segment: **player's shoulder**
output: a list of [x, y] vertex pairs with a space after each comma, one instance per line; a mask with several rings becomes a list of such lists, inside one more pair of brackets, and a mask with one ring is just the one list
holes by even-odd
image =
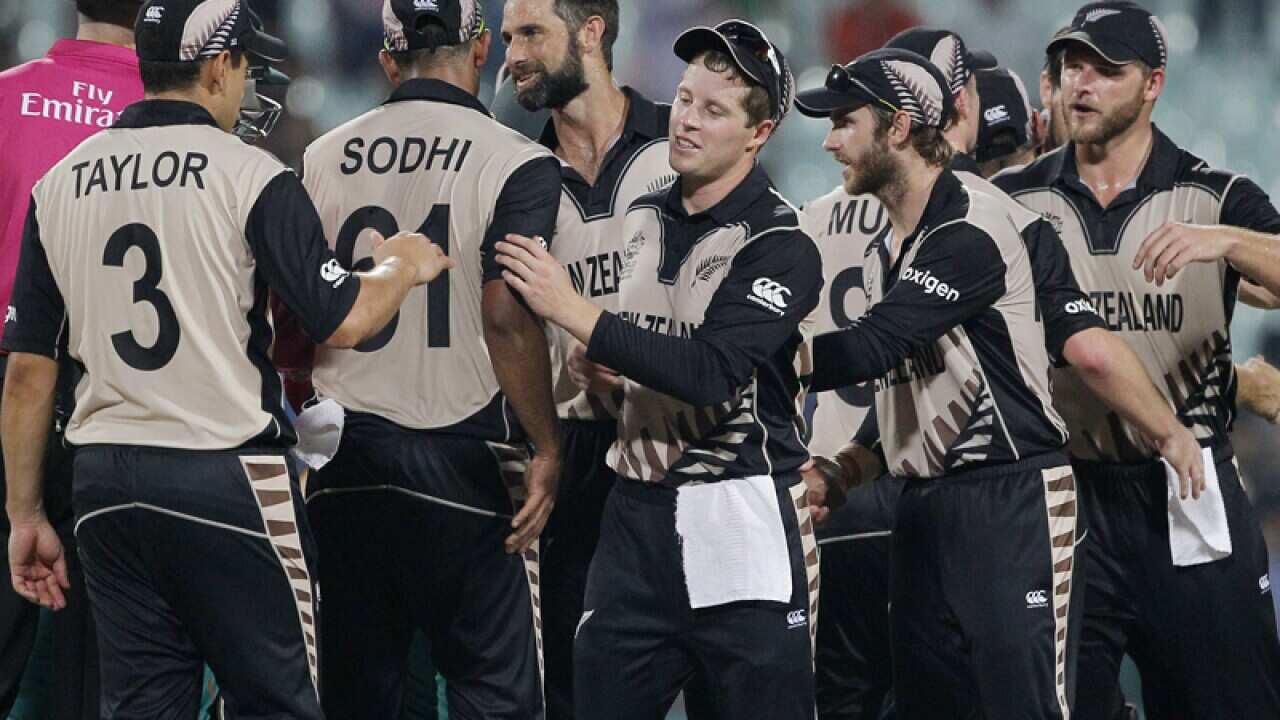
[[47, 58], [40, 58], [0, 71], [0, 94], [16, 89], [28, 89], [32, 81], [39, 78], [54, 67], [53, 61]]
[[1210, 163], [1188, 151], [1179, 148], [1177, 152], [1177, 167], [1174, 177], [1175, 186], [1200, 188], [1209, 192], [1220, 199], [1240, 180], [1246, 177], [1242, 174], [1226, 169], [1213, 167]]
[[[838, 204], [856, 198], [845, 191], [842, 185], [837, 185], [835, 188], [824, 194], [803, 203], [800, 210], [805, 213], [815, 212], [819, 214], [828, 211]], [[873, 197], [867, 196], [870, 200], [874, 201]]]
[[1007, 213], [1020, 231], [1042, 219], [1041, 215], [1020, 204], [1006, 192], [990, 181], [972, 173], [964, 172], [956, 172], [957, 176], [970, 192], [982, 196], [982, 202], [993, 201]]
[[990, 182], [1004, 192], [1015, 197], [1022, 193], [1049, 187], [1061, 171], [1069, 145], [1064, 145], [1043, 155], [1028, 164], [1005, 169], [990, 178]]

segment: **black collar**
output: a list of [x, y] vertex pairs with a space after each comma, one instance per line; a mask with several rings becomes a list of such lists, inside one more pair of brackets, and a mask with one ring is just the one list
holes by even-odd
[[469, 108], [490, 116], [489, 110], [473, 95], [450, 83], [438, 79], [416, 78], [402, 82], [392, 93], [384, 105], [392, 103], [412, 100], [441, 102]]
[[[1173, 189], [1176, 180], [1181, 150], [1172, 140], [1153, 124], [1153, 144], [1148, 158], [1135, 184], [1140, 196], [1144, 197], [1154, 192]], [[1070, 187], [1084, 187], [1078, 173], [1074, 143], [1068, 143], [1056, 158], [1051, 159], [1052, 164], [1049, 169], [1051, 182]]]
[[682, 178], [678, 178], [667, 190], [664, 204], [666, 211], [677, 218], [688, 219], [698, 219], [704, 216], [709, 217], [718, 225], [729, 225], [744, 213], [766, 192], [772, 188], [772, 183], [760, 163], [756, 162], [748, 175], [718, 203], [705, 211], [690, 216], [683, 206], [681, 195]]
[[[618, 141], [619, 144], [627, 144], [636, 138], [646, 141], [668, 136], [668, 127], [658, 106], [630, 87], [624, 86], [621, 90], [629, 100], [627, 114], [624, 120], [622, 133]], [[539, 138], [541, 144], [553, 151], [560, 146], [553, 119], [549, 118]]]
[[179, 125], [204, 125], [219, 127], [212, 115], [202, 106], [193, 102], [179, 100], [157, 99], [148, 99], [129, 104], [113, 126], [114, 128], [131, 129]]
[[965, 153], [957, 152], [953, 154], [950, 166], [951, 170], [968, 172], [977, 175], [981, 176], [980, 168], [973, 156]]

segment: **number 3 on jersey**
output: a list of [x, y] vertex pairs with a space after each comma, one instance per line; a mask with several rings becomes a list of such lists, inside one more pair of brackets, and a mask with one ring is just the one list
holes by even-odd
[[[338, 259], [349, 271], [358, 272], [370, 270], [375, 265], [371, 256], [354, 261], [355, 245], [360, 233], [367, 229], [376, 230], [387, 238], [400, 231], [396, 219], [388, 210], [375, 206], [367, 206], [354, 211], [340, 228], [335, 250]], [[427, 285], [428, 348], [448, 348], [450, 344], [450, 286], [449, 275], [447, 270]], [[417, 232], [425, 235], [448, 256], [449, 250], [450, 205], [439, 204], [434, 206]], [[383, 330], [354, 348], [358, 352], [373, 352], [385, 347], [398, 329], [399, 316], [398, 312]]]
[[158, 238], [152, 229], [144, 224], [134, 223], [122, 227], [112, 234], [106, 245], [102, 262], [107, 267], [123, 268], [126, 255], [130, 249], [137, 248], [142, 251], [145, 264], [142, 276], [133, 283], [133, 302], [150, 304], [157, 317], [158, 330], [154, 343], [149, 347], [140, 345], [132, 330], [112, 334], [111, 339], [115, 351], [130, 367], [143, 371], [153, 371], [162, 368], [171, 361], [178, 347], [181, 334], [179, 323], [171, 301], [159, 287], [163, 271], [161, 247]]

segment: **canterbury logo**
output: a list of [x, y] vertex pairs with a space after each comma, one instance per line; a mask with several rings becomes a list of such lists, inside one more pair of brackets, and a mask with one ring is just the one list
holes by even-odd
[[18, 318], [17, 310], [15, 306], [9, 305], [7, 309], [5, 321], [7, 323], [16, 323]]
[[752, 285], [752, 294], [748, 296], [748, 299], [781, 315], [785, 313], [787, 306], [786, 297], [792, 294], [788, 288], [770, 278], [757, 278]]
[[320, 273], [323, 280], [331, 284], [335, 288], [339, 287], [347, 278], [350, 274], [347, 270], [340, 265], [336, 259], [331, 259], [324, 264], [320, 269]]
[[1010, 116], [1005, 105], [1001, 104], [987, 109], [984, 113], [984, 117], [988, 124], [992, 124], [1010, 119]]
[[1072, 315], [1076, 314], [1085, 313], [1098, 314], [1093, 305], [1088, 300], [1079, 300], [1067, 303], [1064, 307], [1065, 312]]
[[1086, 14], [1083, 24], [1091, 23], [1113, 15], [1121, 14], [1121, 10], [1109, 9], [1097, 9]]
[[144, 22], [157, 23], [161, 22], [165, 8], [162, 6], [153, 6], [148, 8], [144, 17]]
[[1028, 608], [1037, 608], [1048, 606], [1047, 590], [1036, 590], [1026, 593], [1025, 598]]
[[788, 629], [793, 629], [805, 625], [807, 621], [806, 612], [803, 610], [795, 610], [788, 613], [787, 617]]
[[1259, 583], [1260, 592], [1264, 594], [1268, 592], [1271, 586], [1270, 581], [1268, 575], [1264, 574], [1259, 579], [1258, 585]]
[[414, 5], [415, 10], [432, 11], [438, 10], [438, 2], [435, 0], [415, 0]]
[[920, 272], [912, 267], [908, 267], [903, 270], [902, 279], [921, 286], [928, 294], [932, 294], [950, 301], [957, 301], [961, 294], [947, 283], [940, 280], [929, 271]]

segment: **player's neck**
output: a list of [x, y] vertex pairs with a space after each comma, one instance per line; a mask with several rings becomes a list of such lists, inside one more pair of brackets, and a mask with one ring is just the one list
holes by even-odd
[[889, 216], [895, 240], [892, 251], [896, 259], [901, 241], [916, 231], [920, 223], [936, 182], [942, 172], [943, 167], [928, 165], [917, 155], [906, 161], [907, 166], [896, 181], [890, 183], [875, 194], [884, 206]]
[[555, 153], [593, 184], [607, 151], [624, 127], [629, 102], [627, 97], [613, 81], [611, 76], [606, 75], [590, 84], [586, 90], [562, 109], [552, 111], [552, 117], [559, 146]]
[[719, 177], [702, 179], [687, 175], [681, 175], [681, 198], [684, 209], [691, 215], [706, 211], [722, 201], [745, 180], [755, 166], [755, 154], [744, 157]]
[[472, 69], [459, 65], [446, 65], [433, 69], [429, 72], [424, 73], [412, 72], [402, 76], [401, 82], [416, 79], [440, 81], [454, 86], [474, 96], [479, 94], [479, 75]]
[[111, 44], [130, 48], [134, 47], [134, 34], [132, 30], [116, 25], [92, 20], [80, 14], [76, 40], [97, 42]]
[[1126, 187], [1136, 179], [1145, 165], [1154, 141], [1153, 128], [1149, 120], [1140, 119], [1120, 134], [1105, 143], [1075, 145], [1075, 158], [1080, 179], [1091, 189], [1101, 205], [1105, 207]]

